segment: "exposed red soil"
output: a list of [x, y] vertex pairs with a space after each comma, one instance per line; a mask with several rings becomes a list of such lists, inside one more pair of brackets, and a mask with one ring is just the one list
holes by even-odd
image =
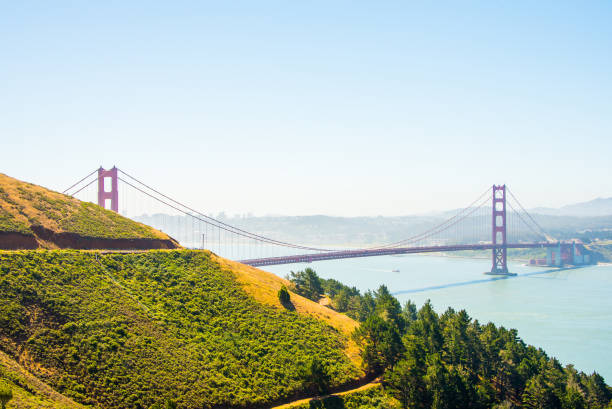
[[171, 239], [151, 239], [147, 238], [125, 239], [113, 239], [93, 237], [84, 237], [74, 233], [60, 232], [58, 233], [41, 226], [30, 226], [35, 235], [29, 235], [11, 232], [0, 232], [0, 249], [12, 250], [46, 248], [51, 247], [65, 249], [102, 249], [125, 250], [173, 249], [180, 248], [180, 245], [175, 241]]
[[23, 249], [35, 249], [39, 247], [39, 244], [35, 236], [20, 233], [12, 232], [6, 232], [0, 231], [0, 249], [14, 250]]

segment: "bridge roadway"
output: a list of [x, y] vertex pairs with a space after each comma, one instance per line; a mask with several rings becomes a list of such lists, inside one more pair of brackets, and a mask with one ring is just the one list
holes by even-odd
[[[256, 267], [297, 263], [308, 263], [316, 261], [363, 257], [392, 255], [442, 252], [472, 250], [490, 250], [497, 246], [490, 243], [486, 244], [455, 245], [443, 246], [408, 247], [400, 248], [384, 248], [366, 249], [346, 250], [286, 256], [241, 260], [238, 262]], [[557, 247], [568, 243], [550, 242], [539, 242], [535, 243], [508, 243], [505, 247], [508, 249], [545, 248]]]

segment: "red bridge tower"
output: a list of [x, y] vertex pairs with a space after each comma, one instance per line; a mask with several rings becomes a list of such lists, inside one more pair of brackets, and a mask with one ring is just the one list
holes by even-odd
[[506, 217], [506, 185], [498, 186], [494, 185], [492, 189], [493, 196], [492, 203], [492, 268], [490, 274], [508, 275], [507, 260], [507, 240]]
[[[98, 170], [98, 205], [104, 208], [106, 208], [107, 201], [110, 201], [110, 210], [118, 213], [118, 179], [117, 168], [115, 167], [109, 170], [105, 170], [101, 166]], [[108, 179], [109, 177], [111, 181], [111, 188], [108, 192], [105, 188], [105, 179]]]

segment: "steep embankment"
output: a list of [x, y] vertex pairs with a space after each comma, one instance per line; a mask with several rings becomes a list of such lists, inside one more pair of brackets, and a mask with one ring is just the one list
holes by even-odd
[[292, 299], [295, 311], [287, 310], [279, 305], [274, 295], [284, 280], [258, 270], [221, 259], [206, 251], [156, 251], [134, 254], [103, 254], [96, 252], [57, 251], [0, 251], [0, 348], [34, 375], [60, 393], [81, 403], [108, 408], [145, 408], [168, 399], [176, 400], [181, 408], [266, 406], [310, 394], [303, 387], [301, 371], [302, 365], [315, 356], [327, 367], [334, 386], [350, 382], [363, 374], [346, 354], [352, 350], [347, 335], [355, 324], [350, 319], [293, 294]]
[[71, 399], [55, 391], [48, 385], [38, 379], [28, 371], [4, 353], [0, 351], [0, 382], [4, 382], [11, 389], [13, 397], [10, 402], [7, 408], [24, 409], [35, 409], [39, 408], [58, 409], [84, 409], [88, 407], [76, 403]]
[[79, 249], [171, 249], [180, 247], [177, 242], [165, 234], [150, 227], [123, 217], [94, 204], [83, 202], [68, 196], [0, 174], [0, 249], [70, 248]]

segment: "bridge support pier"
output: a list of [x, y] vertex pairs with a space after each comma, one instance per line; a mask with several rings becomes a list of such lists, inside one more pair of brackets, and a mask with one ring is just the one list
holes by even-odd
[[585, 261], [585, 256], [580, 250], [575, 241], [573, 242], [572, 243], [572, 264], [575, 265], [581, 265], [585, 264], [586, 260]]
[[560, 267], [562, 264], [562, 256], [561, 245], [559, 242], [559, 245], [555, 248], [550, 248], [552, 247], [547, 248], [546, 263], [549, 266], [553, 266]]

